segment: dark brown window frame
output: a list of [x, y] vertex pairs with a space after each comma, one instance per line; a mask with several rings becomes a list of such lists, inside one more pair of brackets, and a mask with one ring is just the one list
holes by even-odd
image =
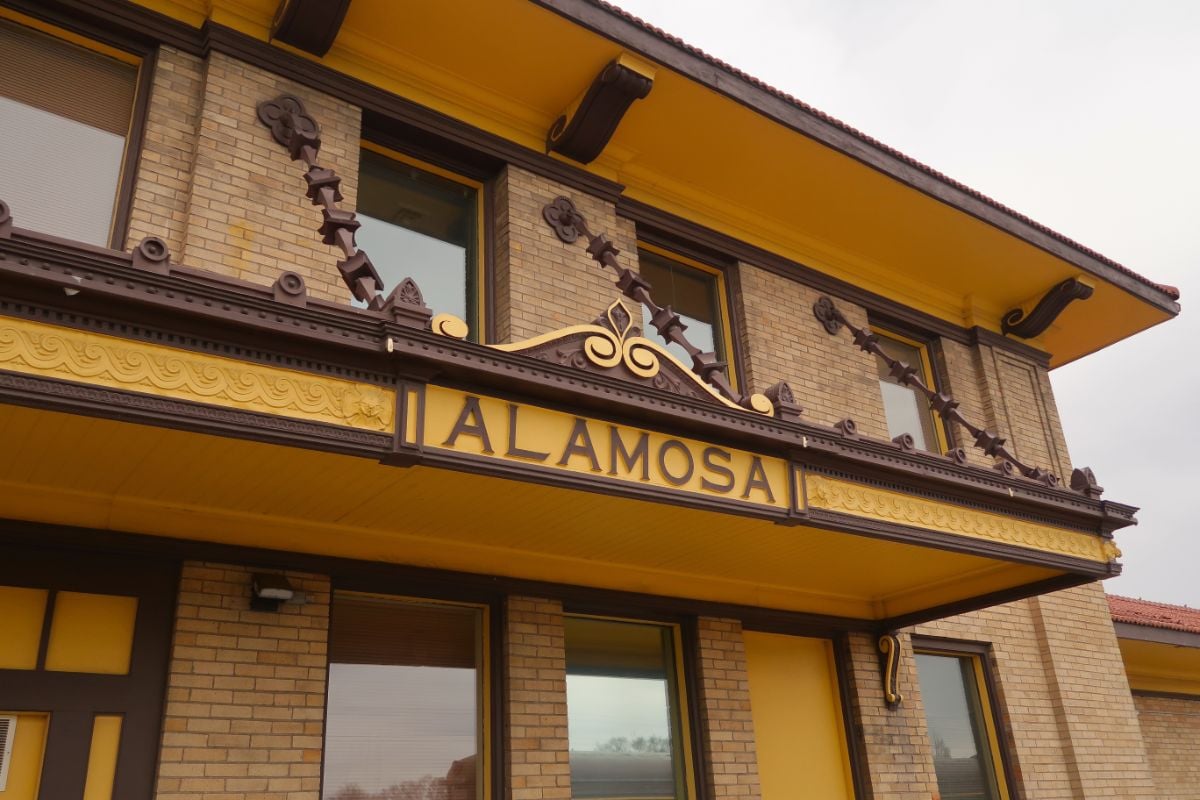
[[[123, 51], [139, 59], [129, 126], [116, 193], [108, 245], [111, 249], [125, 251], [131, 221], [134, 196], [138, 179], [149, 109], [149, 102], [157, 66], [158, 43], [151, 38], [131, 35], [89, 17], [70, 14], [56, 7], [44, 8], [36, 3], [4, 2], [5, 6], [49, 26], [93, 42]], [[20, 208], [13, 208], [14, 224], [20, 225]], [[45, 34], [58, 38], [52, 30], [41, 30]], [[11, 20], [17, 24], [23, 24], [18, 20]]]
[[[910, 645], [914, 656], [919, 651], [954, 657], [976, 659], [981, 666], [987, 702], [984, 713], [988, 715], [996, 737], [996, 747], [1000, 760], [999, 771], [1005, 783], [1009, 800], [1022, 800], [1025, 794], [1022, 786], [1017, 779], [1018, 773], [1015, 767], [1015, 737], [1005, 715], [1001, 713], [1001, 708], [1006, 706], [1003, 690], [997, 676], [998, 671], [992, 643], [935, 636], [914, 634], [910, 638]], [[913, 680], [917, 679], [914, 660], [914, 671]]]

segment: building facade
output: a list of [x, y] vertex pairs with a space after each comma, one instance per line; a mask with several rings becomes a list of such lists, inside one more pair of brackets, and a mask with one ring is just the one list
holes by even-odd
[[1114, 532], [1135, 523], [1134, 507], [1106, 499], [1092, 472], [1070, 462], [1047, 371], [1175, 316], [1179, 296], [610, 6], [589, 0], [411, 3], [283, 0], [2, 1], [0, 9], [0, 422], [6, 455], [0, 466], [0, 798], [7, 800], [466, 800], [820, 798], [903, 800], [1199, 797], [1186, 781], [1163, 776], [1163, 732], [1148, 732], [1146, 697], [1132, 695], [1100, 580], [1120, 572]]

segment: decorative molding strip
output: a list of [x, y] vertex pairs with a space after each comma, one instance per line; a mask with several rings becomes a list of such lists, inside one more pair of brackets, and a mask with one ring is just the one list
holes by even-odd
[[352, 0], [281, 0], [273, 21], [271, 34], [272, 38], [277, 39], [319, 57], [326, 54], [335, 40]]
[[855, 483], [830, 478], [809, 472], [805, 479], [806, 500], [809, 506], [850, 515], [964, 536], [1106, 563], [1120, 557], [1120, 551], [1110, 539], [939, 502]]
[[1070, 278], [1058, 284], [1048, 291], [1028, 314], [1020, 307], [1012, 309], [1005, 313], [1001, 321], [1002, 332], [1007, 335], [1013, 335], [1026, 339], [1032, 338], [1040, 335], [1050, 326], [1070, 303], [1076, 300], [1085, 300], [1091, 297], [1094, 291], [1093, 287], [1076, 278]]
[[733, 390], [726, 375], [727, 364], [717, 359], [715, 352], [703, 352], [689, 341], [684, 332], [686, 326], [677, 312], [655, 303], [650, 293], [651, 285], [638, 274], [616, 262], [619, 251], [604, 234], [591, 234], [585, 219], [569, 198], [560, 196], [543, 207], [543, 217], [563, 243], [572, 244], [582, 235], [588, 239], [587, 251], [595, 261], [614, 270], [617, 275], [617, 286], [625, 296], [646, 307], [651, 313], [650, 321], [662, 338], [683, 348], [692, 359], [691, 368], [700, 379], [711, 386], [724, 398], [737, 406], [769, 415], [775, 414], [774, 404], [763, 394], [742, 395]]
[[547, 135], [546, 152], [557, 152], [582, 163], [589, 163], [600, 155], [628, 110], [635, 101], [647, 97], [653, 85], [653, 77], [627, 65], [623, 56], [607, 64], [595, 78], [574, 110], [566, 112], [555, 121]]
[[51, 378], [267, 414], [383, 432], [393, 431], [394, 390], [382, 387], [213, 356], [12, 318], [0, 319], [0, 370]]
[[903, 702], [903, 696], [898, 689], [900, 649], [900, 643], [898, 638], [893, 632], [881, 636], [878, 641], [878, 648], [883, 656], [882, 663], [882, 678], [885, 703], [889, 706], [897, 705]]
[[325, 244], [337, 245], [346, 257], [337, 263], [338, 270], [354, 297], [372, 310], [388, 313], [399, 323], [415, 327], [427, 327], [432, 313], [424, 303], [420, 292], [411, 278], [406, 278], [385, 298], [383, 281], [365, 252], [356, 247], [355, 232], [361, 225], [354, 213], [340, 209], [337, 205], [343, 198], [340, 189], [341, 178], [331, 169], [318, 166], [317, 157], [321, 144], [319, 126], [299, 98], [291, 95], [281, 95], [273, 99], [261, 102], [256, 106], [260, 122], [270, 130], [275, 141], [287, 148], [292, 159], [303, 161], [308, 167], [305, 177], [308, 188], [306, 193], [313, 205], [322, 207], [323, 222], [318, 230]]
[[[656, 388], [686, 397], [711, 399], [732, 409], [745, 410], [698, 377], [660, 344], [642, 337], [624, 305], [619, 300], [613, 302], [594, 324], [573, 326], [516, 343], [488, 346], [504, 352], [521, 353], [547, 362], [567, 364], [579, 369], [613, 373], [630, 380], [646, 381]], [[765, 395], [753, 395], [750, 400], [752, 410], [770, 416], [773, 411], [772, 401]]]
[[919, 374], [918, 368], [891, 357], [879, 346], [878, 337], [865, 329], [854, 326], [837, 308], [828, 296], [821, 296], [813, 305], [814, 315], [830, 335], [836, 335], [844, 326], [850, 331], [857, 346], [881, 359], [888, 365], [890, 374], [902, 385], [915, 389], [925, 397], [934, 411], [944, 420], [960, 425], [971, 435], [975, 444], [988, 456], [998, 459], [995, 468], [1004, 474], [1018, 472], [1025, 477], [1051, 487], [1057, 487], [1060, 482], [1058, 476], [1042, 468], [1024, 464], [1004, 446], [1007, 439], [971, 423], [958, 409], [959, 403], [952, 396], [934, 391], [925, 385]]

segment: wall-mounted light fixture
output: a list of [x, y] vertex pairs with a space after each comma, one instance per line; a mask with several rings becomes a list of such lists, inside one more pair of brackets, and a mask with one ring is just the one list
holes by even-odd
[[264, 573], [255, 573], [252, 577], [252, 585], [251, 608], [260, 611], [277, 611], [280, 604], [290, 601], [295, 597], [296, 592], [286, 577], [280, 574]]

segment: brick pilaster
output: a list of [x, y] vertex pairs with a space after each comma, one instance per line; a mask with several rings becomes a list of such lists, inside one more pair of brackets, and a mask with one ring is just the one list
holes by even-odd
[[571, 797], [566, 692], [566, 654], [562, 606], [558, 601], [521, 597], [508, 597], [506, 603], [506, 634], [504, 646], [507, 717], [504, 724], [506, 791], [506, 800], [564, 800]]
[[184, 566], [181, 579], [156, 794], [157, 800], [319, 800], [330, 593], [327, 577], [287, 572], [287, 579], [306, 596], [306, 604], [283, 604], [276, 613], [249, 610], [251, 568], [189, 561]]
[[705, 766], [713, 800], [736, 798], [740, 800], [760, 800], [760, 791], [745, 649], [740, 621], [701, 617], [698, 622], [698, 685]]

